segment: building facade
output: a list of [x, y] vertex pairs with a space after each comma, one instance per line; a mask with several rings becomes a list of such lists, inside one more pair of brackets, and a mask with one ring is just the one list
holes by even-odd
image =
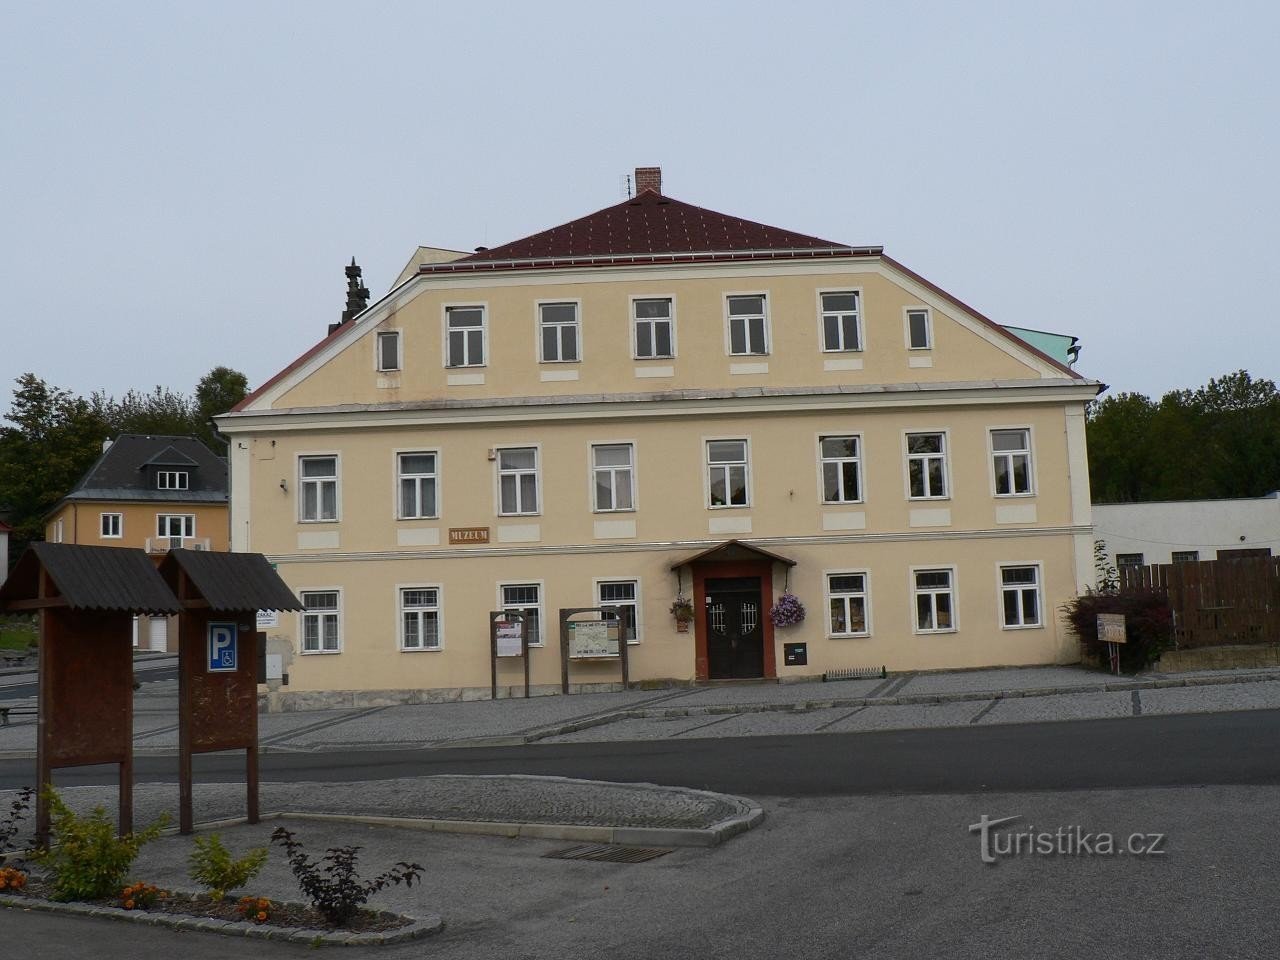
[[[217, 422], [230, 441], [232, 548], [266, 553], [309, 609], [268, 630], [295, 651], [289, 690], [300, 705], [351, 698], [427, 699], [490, 694], [489, 611], [524, 610], [533, 626], [530, 668], [535, 689], [559, 689], [559, 610], [607, 604], [621, 606], [632, 680], [685, 682], [736, 677], [797, 678], [858, 666], [898, 670], [1072, 661], [1078, 653], [1055, 608], [1093, 578], [1084, 407], [1100, 388], [871, 247], [856, 248], [704, 210], [664, 196], [656, 170], [637, 170], [638, 195], [620, 204], [511, 244], [463, 256], [436, 250], [386, 296], [336, 330]], [[617, 682], [616, 662], [588, 659], [571, 665], [574, 688]], [[803, 623], [774, 627], [769, 610], [788, 591], [807, 608]], [[691, 601], [693, 620], [684, 630], [670, 612], [678, 598]], [[499, 681], [512, 686], [520, 672], [504, 660]]]
[[1093, 505], [1095, 536], [1105, 543], [1110, 561], [1116, 565], [1138, 566], [1272, 555], [1280, 549], [1280, 490], [1263, 497], [1191, 501], [1167, 501]]

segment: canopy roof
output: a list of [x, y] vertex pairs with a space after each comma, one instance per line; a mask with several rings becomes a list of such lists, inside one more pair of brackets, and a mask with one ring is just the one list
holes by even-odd
[[199, 598], [207, 602], [209, 608], [216, 611], [241, 612], [264, 610], [296, 611], [304, 608], [263, 555], [254, 553], [226, 553], [180, 549], [168, 550], [159, 570], [171, 588], [177, 589], [178, 571], [185, 573]]
[[795, 566], [797, 562], [754, 545], [745, 543], [736, 539], [730, 539], [720, 544], [672, 564], [671, 570], [690, 564], [702, 562], [729, 562], [752, 561], [765, 559], [789, 566]]
[[[180, 611], [178, 600], [160, 576], [148, 555], [141, 549], [38, 542], [28, 546], [0, 590], [0, 609], [12, 609], [65, 606], [78, 610], [117, 611], [152, 614], [174, 614]], [[47, 574], [54, 588], [54, 596], [40, 597], [40, 570]]]

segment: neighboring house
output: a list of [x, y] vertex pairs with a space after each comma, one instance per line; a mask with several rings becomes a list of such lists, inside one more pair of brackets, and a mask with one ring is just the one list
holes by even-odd
[[[393, 700], [489, 696], [489, 611], [521, 609], [533, 619], [532, 682], [540, 690], [557, 689], [561, 680], [560, 608], [621, 605], [633, 680], [793, 679], [856, 666], [905, 670], [1075, 661], [1078, 646], [1055, 611], [1094, 578], [1084, 410], [1101, 388], [872, 247], [852, 247], [702, 209], [662, 195], [659, 170], [642, 168], [635, 198], [519, 241], [450, 259], [435, 247], [391, 292], [332, 333], [217, 422], [230, 441], [233, 548], [265, 552], [308, 608], [268, 631], [295, 646], [289, 689], [313, 705], [341, 701], [334, 691], [374, 691]], [[808, 608], [803, 624], [774, 629], [768, 609], [789, 588]], [[569, 681], [577, 688], [617, 682], [617, 663], [574, 662]], [[696, 612], [690, 632], [680, 632], [668, 609], [679, 594], [691, 598]], [[500, 684], [516, 683], [516, 661], [501, 664]]]
[[1092, 505], [1096, 538], [1105, 542], [1109, 558], [1115, 565], [1145, 565], [1210, 560], [1246, 556], [1270, 556], [1280, 551], [1280, 490], [1259, 498], [1189, 501], [1171, 501]]
[[[158, 556], [173, 547], [223, 551], [229, 550], [227, 462], [193, 437], [123, 434], [114, 441], [104, 442], [102, 454], [66, 496], [62, 498], [45, 519], [45, 540], [56, 542], [141, 548]], [[135, 641], [160, 650], [168, 646], [165, 618], [156, 618], [150, 625], [135, 632]]]

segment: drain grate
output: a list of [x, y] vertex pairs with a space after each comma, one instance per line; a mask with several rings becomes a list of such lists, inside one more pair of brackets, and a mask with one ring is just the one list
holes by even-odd
[[649, 861], [673, 852], [673, 848], [650, 848], [614, 845], [610, 844], [580, 844], [545, 853], [544, 858], [572, 860], [584, 860], [627, 863], [639, 863]]

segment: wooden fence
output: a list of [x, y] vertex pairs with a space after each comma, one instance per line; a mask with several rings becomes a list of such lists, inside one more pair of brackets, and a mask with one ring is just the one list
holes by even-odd
[[1120, 568], [1121, 592], [1153, 590], [1165, 593], [1174, 619], [1175, 637], [1178, 648], [1187, 648], [1242, 644], [1280, 643], [1280, 557], [1251, 557], [1246, 558]]

